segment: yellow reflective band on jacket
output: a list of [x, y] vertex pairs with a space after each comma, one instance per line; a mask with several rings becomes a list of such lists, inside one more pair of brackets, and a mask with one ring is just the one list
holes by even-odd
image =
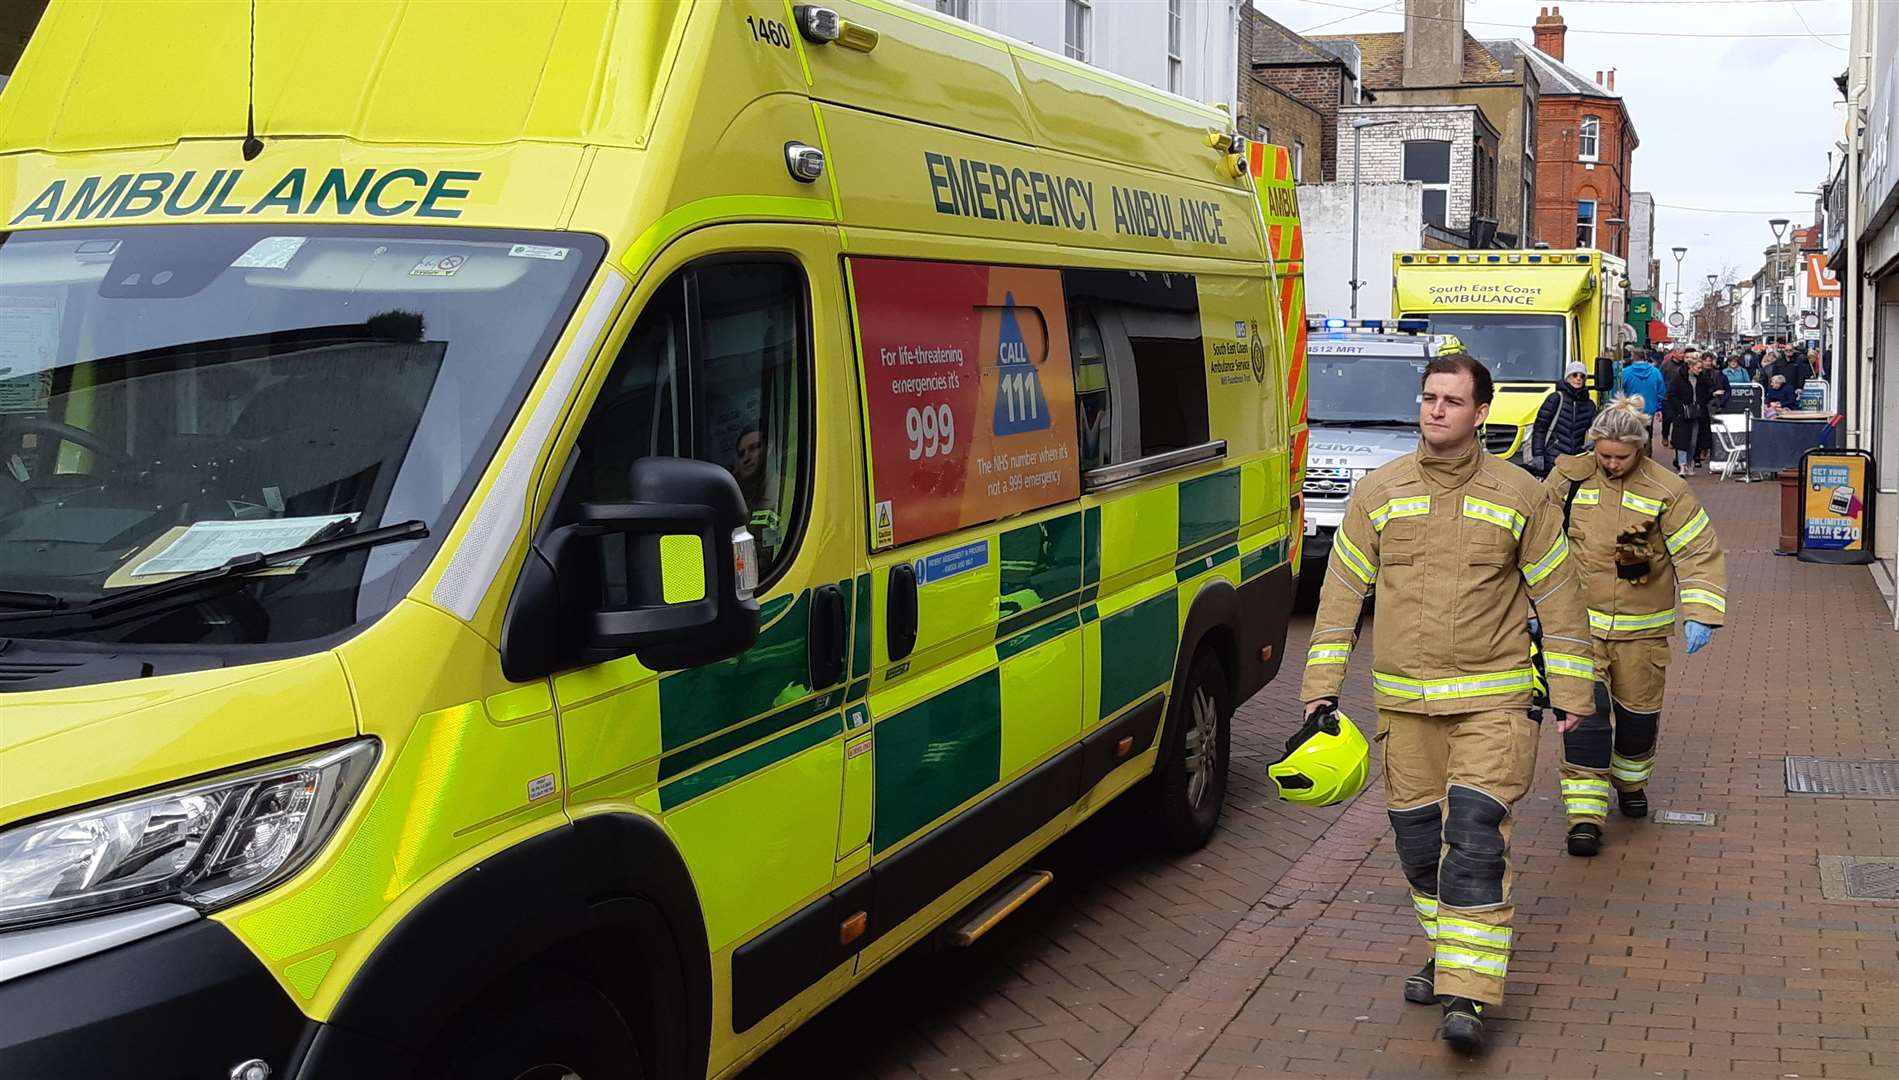
[[1453, 942], [1508, 953], [1512, 940], [1512, 931], [1509, 927], [1494, 926], [1448, 916], [1438, 918], [1439, 940]]
[[1648, 780], [1652, 772], [1654, 761], [1653, 757], [1644, 760], [1630, 759], [1617, 754], [1612, 754], [1611, 763], [1611, 775], [1616, 779], [1631, 783], [1643, 783]]
[[1507, 961], [1505, 957], [1471, 951], [1459, 948], [1440, 942], [1434, 951], [1437, 971], [1462, 969], [1501, 979], [1507, 977]]
[[1569, 548], [1565, 534], [1558, 533], [1556, 540], [1546, 554], [1536, 563], [1522, 571], [1527, 583], [1533, 587], [1546, 578], [1568, 558]]
[[1342, 529], [1335, 533], [1336, 545], [1335, 550], [1340, 554], [1347, 568], [1365, 584], [1370, 585], [1376, 581], [1377, 572], [1365, 555], [1356, 547]]
[[1718, 612], [1725, 613], [1727, 608], [1725, 599], [1719, 593], [1703, 589], [1683, 589], [1680, 594], [1680, 599], [1683, 604], [1696, 604], [1708, 607]]
[[1678, 554], [1690, 543], [1704, 532], [1710, 523], [1705, 510], [1698, 510], [1695, 514], [1682, 528], [1667, 536], [1666, 541], [1667, 547], [1671, 555]]
[[1595, 669], [1592, 657], [1554, 652], [1546, 652], [1544, 656], [1546, 671], [1551, 674], [1559, 674], [1589, 680], [1595, 679]]
[[1598, 506], [1600, 501], [1600, 488], [1580, 488], [1576, 490], [1573, 505], [1591, 507]]
[[1465, 496], [1462, 501], [1463, 516], [1488, 522], [1510, 531], [1513, 536], [1520, 539], [1527, 523], [1523, 514], [1511, 508], [1469, 496]]
[[1396, 518], [1426, 516], [1430, 513], [1431, 497], [1428, 495], [1405, 497], [1389, 500], [1368, 514], [1376, 532], [1381, 532], [1389, 520]]
[[1373, 677], [1375, 690], [1406, 700], [1445, 700], [1488, 696], [1533, 688], [1535, 672], [1531, 666], [1489, 675], [1463, 675], [1431, 680], [1418, 680], [1374, 671]]
[[1320, 644], [1309, 647], [1308, 665], [1319, 664], [1347, 664], [1351, 648], [1350, 644]]
[[1665, 502], [1654, 500], [1641, 496], [1629, 491], [1624, 491], [1622, 495], [1622, 505], [1626, 508], [1651, 516], [1659, 515], [1664, 511], [1666, 506]]
[[1663, 611], [1645, 614], [1617, 614], [1613, 615], [1590, 608], [1588, 614], [1592, 630], [1600, 632], [1616, 632], [1652, 629], [1671, 625], [1675, 621], [1676, 611], [1672, 608]]

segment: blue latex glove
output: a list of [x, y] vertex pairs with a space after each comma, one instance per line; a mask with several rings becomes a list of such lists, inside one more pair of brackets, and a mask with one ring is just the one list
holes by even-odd
[[1714, 628], [1697, 621], [1690, 620], [1685, 622], [1684, 629], [1684, 635], [1687, 647], [1687, 653], [1692, 654], [1698, 651], [1710, 642]]

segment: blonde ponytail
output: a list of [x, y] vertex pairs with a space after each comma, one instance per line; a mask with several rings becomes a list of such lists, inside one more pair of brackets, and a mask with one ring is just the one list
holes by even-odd
[[1606, 440], [1641, 445], [1648, 444], [1651, 426], [1644, 398], [1640, 395], [1619, 395], [1599, 411], [1588, 432], [1588, 440], [1593, 441]]

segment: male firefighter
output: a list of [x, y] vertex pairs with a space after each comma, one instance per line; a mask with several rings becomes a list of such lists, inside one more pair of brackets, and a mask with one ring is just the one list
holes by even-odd
[[1688, 653], [1704, 648], [1724, 619], [1726, 604], [1725, 558], [1709, 518], [1686, 482], [1646, 456], [1647, 431], [1641, 398], [1617, 397], [1592, 423], [1593, 453], [1560, 458], [1547, 481], [1553, 505], [1561, 507], [1587, 606], [1597, 677], [1596, 708], [1565, 734], [1561, 786], [1570, 827], [1566, 843], [1571, 856], [1593, 857], [1600, 851], [1612, 785], [1623, 816], [1640, 819], [1649, 813], [1646, 789], [1654, 767], [1672, 631], [1680, 616]]
[[1444, 1006], [1439, 1036], [1466, 1054], [1482, 1049], [1484, 1008], [1502, 1002], [1512, 932], [1511, 808], [1533, 785], [1538, 726], [1530, 714], [1535, 673], [1529, 624], [1533, 606], [1541, 621], [1549, 694], [1559, 728], [1575, 723], [1590, 709], [1593, 674], [1582, 601], [1557, 507], [1528, 473], [1483, 451], [1477, 438], [1493, 397], [1489, 371], [1468, 353], [1452, 352], [1431, 361], [1424, 369], [1420, 410], [1421, 448], [1372, 472], [1357, 484], [1335, 539], [1312, 636], [1302, 692], [1308, 716], [1337, 699], [1363, 607], [1376, 586], [1373, 626], [1374, 684], [1390, 819], [1418, 918], [1433, 947], [1432, 959], [1405, 982], [1406, 1001]]

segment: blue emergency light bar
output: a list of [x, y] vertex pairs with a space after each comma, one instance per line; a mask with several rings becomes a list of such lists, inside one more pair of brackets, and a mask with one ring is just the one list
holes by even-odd
[[1333, 317], [1314, 317], [1307, 320], [1308, 331], [1353, 331], [1367, 333], [1404, 333], [1419, 334], [1428, 332], [1428, 320], [1420, 318], [1380, 319], [1349, 319]]

